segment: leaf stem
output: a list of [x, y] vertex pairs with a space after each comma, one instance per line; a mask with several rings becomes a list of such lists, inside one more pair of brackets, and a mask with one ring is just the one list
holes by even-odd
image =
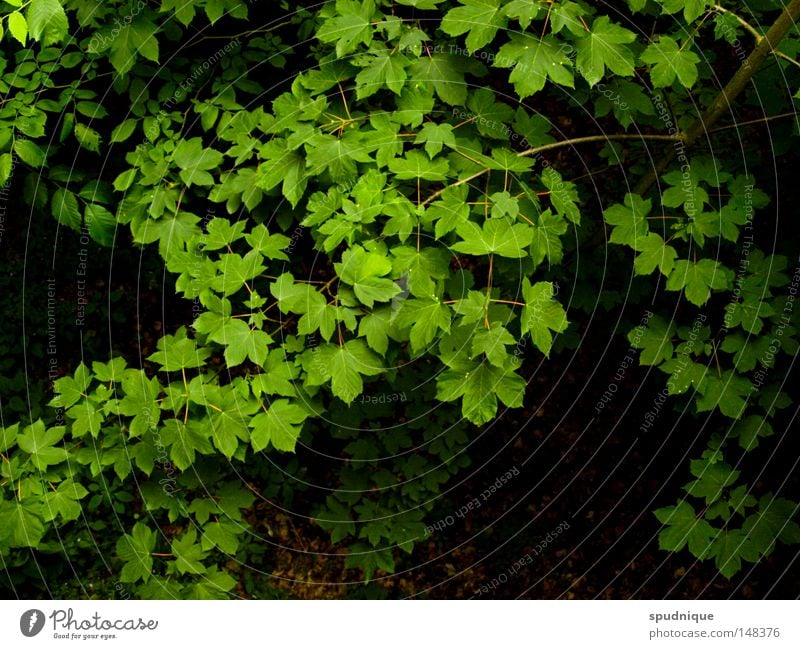
[[492, 287], [493, 271], [493, 262], [494, 254], [490, 254], [488, 275], [487, 298], [488, 298], [486, 306], [484, 311], [485, 311], [484, 323], [487, 330], [491, 329], [488, 314], [488, 301], [491, 300], [490, 296]]
[[495, 299], [489, 298], [489, 301], [498, 303], [509, 304], [517, 306], [526, 306], [526, 304], [522, 302], [519, 302], [511, 300], [499, 299]]

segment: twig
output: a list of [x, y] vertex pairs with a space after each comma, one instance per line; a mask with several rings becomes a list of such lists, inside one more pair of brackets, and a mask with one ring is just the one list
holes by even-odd
[[[677, 141], [682, 139], [682, 135], [646, 134], [608, 134], [602, 135], [584, 136], [538, 146], [518, 153], [520, 157], [528, 156], [562, 147], [591, 142], [614, 140], [648, 140]], [[480, 177], [489, 171], [489, 168], [485, 168], [436, 191], [423, 201], [421, 205], [426, 206], [438, 198], [447, 190], [470, 182]]]

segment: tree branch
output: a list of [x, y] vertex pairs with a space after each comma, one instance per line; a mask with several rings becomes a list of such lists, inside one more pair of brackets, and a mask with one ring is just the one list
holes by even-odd
[[[714, 5], [713, 9], [719, 13], [725, 13], [730, 15], [735, 18], [744, 29], [754, 37], [756, 44], [757, 44], [765, 37], [759, 31], [739, 15], [719, 5]], [[796, 66], [800, 67], [800, 63], [790, 56], [778, 50], [773, 50], [772, 54], [777, 57], [782, 59]]]
[[527, 156], [565, 146], [569, 146], [582, 143], [603, 141], [620, 140], [651, 140], [674, 141], [681, 140], [682, 136], [679, 134], [674, 135], [652, 134], [611, 134], [609, 135], [597, 135], [580, 137], [535, 147], [519, 153], [519, 156]]
[[[697, 119], [683, 134], [684, 145], [691, 146], [702, 134], [709, 134], [709, 129], [726, 111], [730, 111], [732, 102], [746, 87], [767, 56], [771, 54], [800, 16], [800, 0], [791, 0], [764, 36], [759, 39], [754, 49], [728, 83], [720, 92], [702, 116]], [[656, 180], [657, 176], [665, 169], [672, 159], [672, 154], [668, 152], [639, 183], [634, 191], [641, 195], [646, 194]]]

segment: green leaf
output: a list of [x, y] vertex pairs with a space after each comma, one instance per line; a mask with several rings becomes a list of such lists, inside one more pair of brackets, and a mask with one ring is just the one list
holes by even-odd
[[693, 508], [686, 501], [681, 501], [675, 506], [666, 507], [656, 510], [654, 513], [658, 520], [665, 526], [659, 534], [659, 549], [670, 551], [681, 551], [688, 543], [689, 551], [698, 558], [704, 558], [708, 552], [711, 541], [717, 531], [703, 518], [698, 518]]
[[457, 226], [457, 233], [462, 240], [452, 245], [452, 249], [458, 252], [479, 256], [494, 254], [511, 258], [521, 258], [525, 256], [525, 248], [532, 243], [534, 231], [531, 227], [525, 224], [517, 224], [511, 225], [506, 219], [489, 219], [483, 223], [482, 228], [472, 221], [465, 222]]
[[134, 131], [138, 122], [136, 119], [129, 118], [124, 120], [113, 129], [108, 142], [114, 143], [123, 142], [130, 138]]
[[741, 562], [742, 558], [755, 563], [759, 558], [759, 554], [752, 543], [742, 531], [734, 529], [735, 530], [720, 530], [712, 543], [707, 556], [715, 558], [715, 564], [722, 575], [729, 579], [741, 569]]
[[124, 358], [116, 356], [106, 363], [99, 361], [92, 362], [92, 371], [97, 379], [105, 383], [118, 382], [122, 380], [123, 373], [128, 366]]
[[467, 292], [467, 297], [456, 301], [453, 307], [456, 313], [463, 316], [459, 324], [472, 323], [476, 323], [483, 320], [490, 306], [490, 301], [487, 295], [478, 291], [471, 290]]
[[67, 36], [69, 27], [67, 16], [59, 0], [32, 0], [28, 6], [26, 16], [28, 31], [32, 39], [41, 42], [42, 48], [62, 41]]
[[134, 167], [120, 173], [114, 181], [113, 186], [116, 191], [123, 192], [127, 191], [132, 185], [137, 176], [138, 170]]
[[374, 29], [370, 22], [375, 11], [375, 6], [373, 0], [364, 0], [364, 2], [357, 2], [353, 0], [339, 0], [336, 4], [337, 16], [328, 19], [317, 29], [316, 36], [323, 43], [336, 43], [336, 56], [341, 58], [350, 53], [355, 51], [360, 44], [371, 45]]
[[358, 339], [348, 341], [341, 347], [327, 343], [318, 347], [314, 351], [309, 353], [308, 360], [304, 366], [314, 384], [319, 385], [330, 380], [333, 394], [346, 403], [352, 402], [357, 396], [363, 392], [363, 384], [362, 375], [373, 376], [384, 372], [384, 367], [380, 358], [370, 351], [363, 340]]
[[342, 256], [342, 262], [334, 265], [337, 274], [344, 283], [352, 285], [357, 298], [367, 307], [372, 308], [376, 301], [387, 302], [403, 290], [393, 281], [382, 276], [391, 272], [393, 263], [383, 254], [366, 252], [363, 248], [357, 247], [346, 250]]
[[25, 46], [27, 41], [28, 31], [28, 25], [23, 15], [18, 10], [8, 14], [8, 28], [11, 34], [21, 45]]
[[641, 55], [641, 61], [651, 65], [650, 77], [654, 87], [659, 88], [670, 87], [676, 78], [686, 88], [691, 88], [697, 80], [698, 76], [697, 65], [701, 59], [688, 47], [681, 48], [674, 39], [667, 36], [661, 35], [656, 42], [650, 44]]
[[462, 413], [465, 418], [478, 426], [493, 420], [497, 413], [498, 399], [507, 406], [516, 408], [522, 405], [526, 384], [523, 378], [513, 372], [484, 363], [473, 366], [467, 371], [446, 370], [437, 377], [437, 398], [443, 401], [452, 401], [462, 397]]
[[394, 559], [391, 550], [387, 548], [381, 549], [374, 549], [369, 547], [364, 544], [358, 543], [349, 548], [349, 552], [345, 560], [345, 568], [360, 568], [364, 570], [365, 583], [369, 582], [377, 569], [381, 569], [390, 574], [394, 572], [395, 568]]
[[226, 364], [231, 368], [242, 364], [247, 357], [259, 366], [265, 362], [272, 339], [267, 333], [259, 329], [252, 328], [241, 319], [229, 317], [224, 317], [218, 326], [209, 334], [209, 339], [226, 346], [224, 353]]
[[221, 0], [207, 0], [204, 8], [209, 21], [213, 26], [225, 13], [225, 3]]
[[159, 47], [157, 38], [158, 28], [152, 21], [143, 16], [139, 15], [128, 25], [120, 30], [118, 36], [112, 37], [112, 28], [106, 28], [103, 40], [98, 38], [101, 42], [108, 41], [110, 51], [109, 60], [119, 75], [127, 74], [133, 67], [137, 53], [151, 62], [158, 63], [159, 57]]
[[83, 148], [94, 153], [100, 153], [100, 146], [101, 142], [99, 133], [92, 128], [85, 126], [79, 122], [75, 122], [75, 138]]
[[34, 548], [39, 545], [45, 532], [45, 528], [42, 522], [43, 507], [38, 498], [23, 498], [22, 500], [6, 501], [0, 501], [0, 515], [4, 523], [0, 528], [0, 542], [9, 547], [29, 547]]
[[503, 8], [505, 15], [518, 21], [523, 30], [527, 29], [531, 22], [538, 17], [539, 13], [546, 11], [543, 5], [537, 0], [514, 0], [507, 2]]
[[250, 433], [248, 425], [251, 415], [259, 409], [260, 405], [256, 400], [243, 398], [229, 385], [224, 388], [221, 399], [208, 400], [211, 414], [209, 424], [212, 440], [217, 449], [229, 460], [233, 457], [239, 446], [239, 440], [249, 444], [250, 438]]
[[239, 547], [239, 539], [237, 535], [243, 531], [238, 525], [229, 521], [207, 523], [202, 529], [201, 546], [202, 550], [208, 550], [215, 547], [224, 553], [230, 555], [234, 555]]
[[686, 298], [693, 304], [700, 306], [704, 305], [710, 298], [712, 289], [723, 289], [728, 288], [732, 279], [733, 273], [718, 262], [707, 258], [694, 262], [683, 259], [676, 261], [667, 281], [666, 288], [673, 291], [685, 289]]
[[129, 425], [131, 437], [140, 437], [150, 430], [154, 430], [159, 422], [161, 413], [158, 404], [158, 398], [161, 392], [161, 386], [156, 377], [148, 379], [143, 371], [131, 369], [123, 373], [121, 383], [125, 396], [118, 401], [117, 408], [118, 413], [133, 418]]
[[519, 212], [519, 203], [517, 199], [511, 196], [510, 192], [496, 192], [489, 197], [492, 204], [491, 212], [492, 218], [500, 218], [504, 216], [515, 218]]
[[552, 32], [555, 34], [559, 33], [565, 26], [574, 36], [582, 36], [585, 32], [584, 22], [580, 19], [585, 13], [584, 6], [570, 0], [562, 0], [548, 7]]
[[227, 296], [233, 295], [243, 288], [249, 281], [259, 276], [266, 269], [262, 263], [262, 255], [256, 250], [251, 250], [243, 257], [236, 253], [221, 254], [217, 266], [221, 272], [212, 283], [212, 287], [216, 290]]
[[441, 4], [445, 0], [396, 0], [397, 4], [415, 7], [416, 8], [422, 10], [436, 9], [437, 5]]
[[529, 332], [535, 345], [545, 356], [549, 356], [553, 341], [552, 332], [561, 333], [565, 331], [568, 325], [564, 309], [554, 298], [555, 291], [552, 282], [541, 282], [531, 285], [528, 279], [523, 278], [523, 294], [525, 302], [521, 318], [521, 331], [523, 335]]
[[16, 444], [19, 427], [19, 423], [15, 423], [5, 427], [0, 427], [0, 453], [5, 453]]
[[551, 264], [557, 264], [561, 262], [563, 255], [563, 246], [560, 237], [567, 232], [568, 224], [560, 215], [552, 214], [548, 208], [536, 217], [536, 222], [533, 230], [534, 234], [531, 247], [531, 257], [537, 267], [546, 257]]
[[356, 95], [359, 100], [369, 97], [385, 86], [399, 96], [407, 79], [406, 67], [410, 63], [405, 56], [398, 54], [393, 54], [387, 51], [371, 58], [369, 65], [363, 68], [356, 77]]
[[433, 122], [427, 122], [417, 135], [414, 141], [415, 144], [425, 143], [425, 150], [428, 155], [432, 159], [441, 151], [444, 145], [455, 147], [456, 143], [455, 137], [453, 133], [453, 126], [449, 124], [437, 124]]
[[271, 350], [264, 366], [264, 373], [252, 376], [252, 389], [255, 396], [260, 397], [265, 394], [270, 395], [293, 396], [297, 393], [293, 382], [297, 377], [298, 371], [295, 365], [287, 360], [285, 350], [280, 348]]
[[[226, 218], [215, 217], [206, 224], [206, 232], [202, 238], [203, 250], [215, 250], [226, 248], [244, 236], [244, 230], [247, 225], [245, 221], [232, 222]], [[265, 227], [262, 225], [257, 227]]]
[[485, 46], [493, 40], [498, 29], [504, 29], [507, 21], [502, 9], [500, 0], [459, 0], [462, 5], [450, 10], [442, 19], [440, 27], [445, 33], [451, 36], [457, 36], [469, 32], [465, 42], [470, 53]]
[[765, 438], [774, 435], [774, 431], [771, 425], [764, 417], [757, 415], [752, 415], [743, 419], [735, 424], [731, 432], [732, 435], [738, 437], [739, 444], [744, 450], [749, 451], [759, 446], [759, 438]]
[[655, 114], [653, 102], [640, 85], [615, 76], [602, 89], [602, 94], [597, 97], [595, 104], [595, 117], [603, 117], [613, 110], [614, 116], [621, 125], [626, 128], [638, 120], [638, 115], [644, 115], [651, 116]]
[[556, 140], [548, 133], [553, 127], [551, 122], [545, 116], [538, 114], [530, 114], [520, 106], [516, 112], [514, 122], [514, 130], [525, 138], [526, 145], [536, 146], [553, 143]]
[[574, 89], [574, 79], [571, 69], [571, 61], [559, 42], [549, 34], [542, 39], [525, 34], [512, 33], [510, 42], [502, 46], [495, 61], [495, 66], [503, 68], [514, 67], [509, 78], [520, 98], [524, 98], [534, 94], [544, 88], [548, 78], [555, 83]]
[[489, 362], [498, 367], [503, 367], [506, 363], [508, 359], [508, 354], [506, 350], [506, 346], [511, 345], [515, 345], [517, 341], [499, 322], [492, 322], [490, 329], [480, 329], [473, 337], [471, 350], [473, 359], [476, 355], [484, 354]]
[[9, 179], [11, 175], [13, 160], [13, 155], [9, 152], [0, 154], [0, 185], [5, 185]]
[[490, 157], [471, 151], [467, 152], [477, 160], [485, 164], [487, 168], [507, 172], [526, 172], [536, 164], [535, 160], [530, 158], [521, 156], [507, 148], [493, 148]]
[[[307, 185], [306, 160], [300, 152], [295, 150], [290, 150], [286, 141], [282, 139], [273, 139], [260, 149], [259, 156], [266, 161], [258, 166], [258, 175], [257, 186], [268, 191], [281, 184], [283, 194], [294, 208], [304, 194]], [[308, 162], [312, 160], [311, 155]]]
[[747, 517], [742, 528], [762, 555], [768, 555], [778, 540], [788, 544], [795, 544], [800, 543], [800, 527], [795, 520], [798, 514], [798, 504], [787, 499], [781, 498], [774, 498], [772, 494], [768, 493], [759, 500], [759, 511]]
[[602, 78], [606, 68], [612, 72], [622, 76], [632, 76], [634, 72], [634, 56], [627, 44], [632, 43], [636, 37], [634, 33], [611, 22], [607, 16], [600, 16], [593, 23], [588, 33], [576, 41], [577, 56], [576, 63], [577, 70], [582, 74], [591, 87], [597, 84]]
[[[674, 14], [683, 11], [684, 18], [687, 23], [692, 23], [706, 11], [706, 7], [710, 4], [707, 0], [662, 0], [663, 11], [667, 14]], [[724, 17], [729, 14], [723, 14], [718, 17]]]
[[75, 230], [79, 230], [83, 222], [77, 199], [74, 193], [59, 187], [53, 194], [51, 205], [51, 212], [58, 222]]
[[669, 393], [674, 395], [681, 394], [685, 394], [692, 385], [697, 391], [703, 386], [708, 370], [707, 366], [693, 362], [687, 362], [685, 357], [680, 355], [672, 358], [660, 365], [659, 369], [664, 372], [670, 375], [667, 384], [667, 389]]
[[449, 167], [447, 160], [441, 158], [433, 160], [429, 160], [421, 151], [415, 150], [410, 150], [404, 158], [395, 158], [389, 162], [389, 168], [391, 172], [395, 174], [398, 179], [405, 180], [413, 180], [422, 179], [430, 181], [440, 181], [446, 179]]
[[696, 400], [697, 412], [704, 412], [709, 411], [716, 407], [726, 416], [737, 420], [742, 414], [746, 405], [746, 398], [751, 392], [753, 386], [750, 381], [731, 370], [725, 370], [720, 377], [713, 373], [709, 372], [704, 383], [700, 387], [703, 397]]
[[116, 553], [124, 563], [120, 578], [122, 582], [131, 583], [141, 580], [146, 582], [150, 579], [154, 561], [151, 553], [155, 550], [156, 536], [144, 523], [135, 523], [131, 535], [126, 534], [118, 539], [116, 546]]
[[289, 313], [304, 314], [321, 302], [324, 306], [326, 300], [314, 287], [308, 284], [295, 283], [293, 276], [289, 273], [284, 273], [278, 277], [270, 287], [270, 292], [278, 301], [279, 308], [282, 313]]
[[310, 173], [316, 175], [322, 174], [327, 168], [335, 182], [348, 182], [356, 177], [358, 170], [356, 162], [369, 163], [374, 163], [368, 152], [364, 142], [360, 141], [354, 131], [346, 131], [343, 137], [335, 137], [331, 135], [320, 133], [310, 138], [305, 144], [307, 155], [307, 166]]
[[396, 313], [394, 322], [400, 328], [411, 327], [409, 339], [414, 353], [421, 353], [436, 337], [439, 331], [449, 332], [451, 320], [451, 310], [434, 297], [425, 299], [412, 299], [404, 301]]
[[690, 495], [705, 499], [706, 505], [710, 505], [723, 497], [724, 489], [734, 484], [740, 475], [740, 471], [735, 471], [727, 464], [723, 462], [712, 463], [705, 460], [693, 460], [690, 464], [691, 472], [697, 479], [686, 484], [684, 488]]
[[673, 339], [675, 335], [675, 322], [667, 322], [659, 316], [655, 315], [649, 318], [646, 328], [642, 329], [636, 328], [628, 333], [628, 339], [633, 347], [642, 350], [640, 354], [640, 365], [657, 365], [664, 360], [669, 361], [672, 357], [674, 352]]
[[358, 332], [359, 336], [365, 337], [370, 348], [384, 356], [388, 348], [388, 335], [390, 324], [390, 309], [386, 308], [382, 308], [373, 311], [365, 315], [360, 319]]
[[[739, 301], [731, 302], [726, 310], [725, 325], [730, 328], [739, 325], [746, 331], [753, 334], [758, 334], [762, 331], [764, 324], [763, 318], [775, 315], [775, 311], [767, 300], [763, 299], [763, 295], [769, 295], [768, 291], [761, 285], [760, 278], [749, 277], [743, 281], [737, 283], [737, 289], [741, 289], [742, 297]], [[754, 295], [748, 289], [757, 284], [762, 290]]]
[[277, 450], [289, 452], [294, 452], [296, 443], [308, 414], [304, 408], [286, 399], [279, 399], [272, 402], [267, 412], [262, 412], [251, 418], [250, 425], [253, 429], [251, 436], [251, 443], [254, 450], [259, 451], [264, 449], [270, 444]]
[[49, 466], [61, 463], [67, 459], [67, 451], [63, 444], [55, 447], [62, 439], [66, 430], [64, 426], [59, 426], [47, 428], [40, 419], [26, 427], [22, 433], [17, 436], [17, 443], [19, 448], [29, 454], [34, 465], [39, 471], [46, 471]]
[[104, 207], [93, 203], [85, 206], [84, 216], [85, 224], [91, 236], [94, 240], [102, 245], [109, 247], [113, 246], [117, 222], [114, 216]]
[[459, 224], [464, 223], [468, 220], [470, 212], [470, 207], [466, 202], [465, 196], [463, 200], [438, 200], [431, 204], [426, 211], [425, 215], [427, 219], [436, 220], [435, 229], [435, 235], [438, 240], [446, 234], [456, 229]]
[[23, 139], [15, 139], [13, 147], [15, 152], [23, 162], [37, 169], [46, 165], [46, 154], [36, 143], [31, 140]]
[[612, 243], [625, 244], [635, 248], [648, 233], [649, 228], [646, 218], [651, 209], [652, 201], [648, 199], [643, 199], [637, 194], [629, 193], [625, 195], [624, 205], [616, 204], [607, 209], [603, 213], [606, 222], [614, 226], [609, 240]]
[[756, 506], [757, 502], [754, 496], [750, 494], [747, 485], [740, 485], [730, 491], [729, 498], [729, 504], [733, 512], [744, 516], [745, 508]]
[[206, 553], [197, 542], [196, 544], [197, 534], [195, 529], [190, 529], [179, 539], [173, 539], [171, 546], [172, 553], [176, 557], [175, 566], [179, 573], [184, 574], [203, 574], [206, 570], [201, 561], [206, 558]]
[[169, 457], [178, 469], [185, 471], [194, 464], [197, 452], [204, 454], [210, 454], [214, 451], [208, 438], [207, 422], [198, 423], [190, 420], [185, 424], [179, 419], [168, 419], [164, 423], [160, 431], [164, 445], [171, 444]]
[[223, 160], [223, 154], [217, 151], [203, 147], [202, 138], [197, 137], [186, 140], [181, 140], [173, 152], [173, 161], [180, 169], [180, 176], [184, 183], [191, 185], [209, 186], [214, 184], [214, 180], [208, 170], [217, 168]]
[[88, 491], [81, 485], [72, 481], [70, 478], [60, 483], [55, 491], [50, 491], [46, 494], [45, 499], [46, 506], [44, 517], [44, 522], [53, 521], [58, 515], [65, 521], [75, 520], [79, 518], [81, 513], [81, 507], [78, 501], [88, 495]]
[[567, 181], [563, 180], [561, 175], [550, 166], [542, 170], [541, 178], [542, 182], [550, 191], [548, 195], [551, 203], [556, 212], [576, 225], [580, 225], [580, 210], [578, 206], [578, 195], [575, 184]]
[[277, 233], [271, 234], [264, 224], [258, 224], [252, 228], [251, 232], [245, 235], [246, 240], [251, 247], [262, 255], [269, 259], [289, 261], [289, 258], [285, 251], [292, 241], [291, 239], [284, 235]]
[[68, 408], [84, 397], [93, 377], [86, 366], [81, 362], [74, 373], [74, 378], [69, 376], [62, 377], [54, 382], [54, 391], [57, 395], [47, 404], [55, 407]]
[[497, 101], [496, 93], [486, 88], [479, 88], [468, 96], [467, 107], [472, 113], [469, 117], [477, 128], [480, 134], [496, 139], [507, 141], [509, 130], [508, 125], [514, 117], [514, 111], [509, 105]]
[[410, 77], [419, 83], [428, 83], [432, 85], [440, 99], [447, 104], [453, 106], [464, 105], [468, 95], [468, 85], [465, 79], [465, 74], [469, 73], [480, 75], [484, 69], [476, 60], [453, 54], [433, 53], [435, 54], [421, 57], [414, 61], [410, 69]]
[[634, 260], [634, 268], [637, 275], [649, 275], [657, 268], [668, 277], [674, 268], [677, 251], [670, 245], [666, 244], [663, 238], [657, 234], [652, 232], [643, 237], [635, 239], [634, 249], [640, 253]]
[[212, 352], [205, 348], [198, 348], [194, 340], [183, 337], [168, 335], [161, 338], [157, 343], [158, 351], [150, 355], [147, 360], [161, 365], [163, 371], [171, 372], [203, 366]]
[[93, 437], [97, 437], [105, 418], [102, 412], [98, 411], [95, 404], [91, 400], [86, 400], [69, 409], [67, 413], [70, 418], [74, 419], [72, 426], [72, 434], [77, 437], [89, 432]]

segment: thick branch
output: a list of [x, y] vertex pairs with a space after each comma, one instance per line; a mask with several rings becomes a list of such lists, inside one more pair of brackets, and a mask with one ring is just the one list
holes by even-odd
[[[720, 92], [703, 115], [699, 118], [684, 132], [683, 137], [686, 146], [690, 146], [702, 135], [708, 133], [710, 128], [726, 111], [730, 111], [732, 102], [746, 87], [767, 56], [771, 54], [800, 16], [800, 0], [791, 0], [764, 36], [759, 40], [751, 53], [728, 83]], [[672, 153], [664, 156], [636, 187], [635, 192], [642, 195], [648, 191], [658, 176], [672, 160]]]
[[[713, 8], [720, 13], [727, 13], [737, 20], [737, 21], [746, 31], [752, 35], [757, 45], [764, 37], [759, 31], [739, 15], [719, 5], [714, 5]], [[790, 56], [775, 49], [772, 52], [773, 55], [786, 61], [800, 68], [800, 63]]]

